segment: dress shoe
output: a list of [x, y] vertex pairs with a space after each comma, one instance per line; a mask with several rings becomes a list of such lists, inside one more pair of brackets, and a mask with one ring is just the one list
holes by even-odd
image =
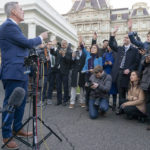
[[[16, 136], [20, 137], [24, 137], [24, 138], [28, 137], [32, 137], [33, 136], [33, 132], [27, 132], [22, 129], [19, 131], [18, 131], [16, 135]], [[13, 131], [13, 134], [15, 134], [16, 132]]]
[[103, 116], [107, 115], [106, 114], [106, 112], [104, 111], [100, 111], [100, 115]]
[[[9, 150], [18, 150], [19, 148], [15, 141], [11, 140], [5, 147]], [[3, 141], [4, 144], [10, 139], [8, 138], [4, 138]]]
[[62, 102], [57, 102], [55, 105], [57, 106], [62, 104]]
[[124, 114], [123, 109], [119, 108], [121, 109], [117, 109], [116, 111], [116, 115], [119, 115]]
[[67, 102], [63, 102], [62, 104], [63, 106], [67, 106]]
[[84, 103], [82, 103], [80, 104], [81, 108], [85, 108], [86, 106], [86, 104]]

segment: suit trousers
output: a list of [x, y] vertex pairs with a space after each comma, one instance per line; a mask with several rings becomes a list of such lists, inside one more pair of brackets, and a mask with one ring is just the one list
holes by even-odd
[[122, 68], [119, 72], [117, 80], [117, 85], [119, 96], [119, 108], [120, 106], [120, 100], [125, 99], [126, 99], [126, 97], [128, 90], [128, 83], [125, 84], [127, 85], [122, 85], [122, 83], [124, 79], [123, 71]]
[[[6, 122], [2, 128], [2, 134], [3, 138], [10, 138], [12, 135], [12, 129], [10, 128], [13, 128], [13, 131], [17, 132], [22, 126], [22, 121], [24, 113], [25, 105], [26, 104], [27, 92], [28, 81], [11, 80], [2, 80], [5, 92], [5, 97], [3, 103], [3, 108], [5, 108], [5, 107], [8, 103], [9, 98], [13, 91], [16, 87], [20, 87], [24, 89], [26, 92], [25, 98], [24, 99], [22, 103], [19, 107], [15, 109], [15, 112], [10, 114], [9, 117]], [[4, 120], [8, 112], [3, 112], [2, 115], [2, 124]], [[13, 123], [13, 127], [12, 125]]]
[[69, 98], [69, 85], [68, 84], [69, 74], [62, 74], [61, 72], [61, 84], [63, 87], [64, 93], [63, 102], [66, 102], [64, 103], [68, 102]]
[[56, 81], [57, 98], [57, 102], [61, 103], [62, 101], [62, 93], [61, 78], [60, 71], [50, 71], [48, 78], [49, 85], [48, 92], [48, 99], [52, 99], [53, 95], [53, 89]]

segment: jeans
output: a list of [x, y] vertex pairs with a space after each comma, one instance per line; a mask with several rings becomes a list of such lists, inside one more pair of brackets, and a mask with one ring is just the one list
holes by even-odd
[[96, 119], [98, 117], [99, 111], [100, 108], [100, 111], [105, 112], [108, 110], [109, 106], [108, 100], [106, 99], [100, 99], [99, 102], [99, 106], [98, 107], [94, 105], [95, 101], [96, 100], [90, 99], [89, 102], [89, 115], [91, 119]]

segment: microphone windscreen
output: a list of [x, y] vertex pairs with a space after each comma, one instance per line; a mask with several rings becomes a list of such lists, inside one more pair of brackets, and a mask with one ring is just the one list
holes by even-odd
[[18, 88], [15, 88], [10, 96], [8, 101], [8, 105], [16, 107], [19, 107], [22, 103], [25, 96], [25, 92], [26, 93], [24, 89], [20, 87], [16, 87]]

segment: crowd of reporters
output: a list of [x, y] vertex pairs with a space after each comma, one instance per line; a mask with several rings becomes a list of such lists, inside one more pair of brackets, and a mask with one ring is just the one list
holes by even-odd
[[[43, 103], [39, 102], [38, 106], [44, 105], [45, 103], [49, 104], [53, 104], [53, 89], [56, 88], [57, 98], [56, 105], [61, 105], [65, 106], [69, 103], [69, 108], [74, 108], [77, 98], [77, 94], [78, 86], [80, 89], [80, 94], [78, 98], [80, 105], [82, 108], [86, 107], [89, 112], [90, 119], [95, 119], [100, 115], [98, 114], [104, 115], [110, 107], [110, 96], [112, 95], [113, 102], [111, 106], [113, 111], [116, 111], [117, 116], [125, 113], [128, 119], [136, 118], [140, 121], [150, 123], [150, 105], [149, 107], [150, 96], [150, 32], [148, 32], [147, 37], [147, 41], [143, 43], [136, 33], [132, 31], [132, 22], [131, 19], [128, 23], [129, 32], [124, 36], [123, 42], [123, 46], [118, 46], [117, 42], [115, 37], [118, 30], [117, 26], [112, 33], [109, 40], [103, 40], [103, 47], [99, 48], [97, 41], [97, 35], [98, 34], [94, 33], [91, 44], [91, 47], [86, 47], [82, 37], [79, 37], [79, 44], [77, 50], [75, 51], [72, 50], [70, 45], [63, 39], [60, 45], [55, 41], [50, 41], [45, 44], [40, 45], [39, 49], [40, 49], [44, 52], [45, 48], [47, 53], [45, 56], [47, 61], [44, 64], [45, 72], [41, 76], [41, 80], [44, 74], [44, 80], [43, 84], [44, 89], [42, 93], [42, 97]], [[119, 102], [117, 106], [117, 95], [119, 95]]]

